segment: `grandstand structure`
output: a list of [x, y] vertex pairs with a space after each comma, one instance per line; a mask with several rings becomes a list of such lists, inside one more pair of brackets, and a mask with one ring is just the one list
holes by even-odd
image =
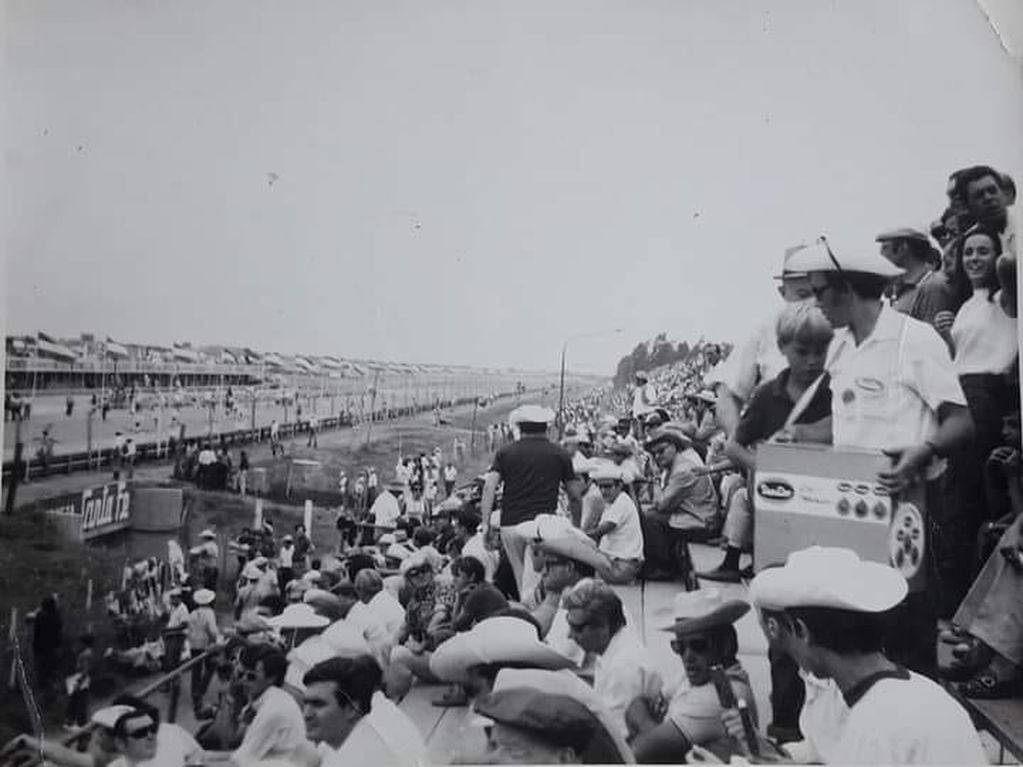
[[347, 358], [335, 355], [283, 354], [229, 346], [194, 346], [182, 342], [169, 347], [153, 344], [129, 344], [85, 334], [73, 339], [61, 339], [41, 332], [34, 336], [6, 336], [5, 391], [24, 396], [107, 391], [115, 389], [190, 389], [242, 387], [320, 391], [340, 396], [356, 395], [373, 390], [409, 402], [453, 401], [470, 394], [487, 394], [535, 388], [549, 384], [553, 376], [549, 372], [421, 364]]

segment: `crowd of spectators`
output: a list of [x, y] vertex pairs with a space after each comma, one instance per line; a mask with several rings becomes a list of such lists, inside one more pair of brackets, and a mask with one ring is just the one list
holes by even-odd
[[[202, 763], [325, 765], [363, 763], [424, 764], [425, 736], [399, 705], [415, 684], [445, 685], [436, 706], [471, 706], [483, 720], [448, 757], [456, 762], [591, 763], [722, 761], [825, 763], [981, 763], [985, 752], [961, 699], [1007, 697], [1023, 691], [1023, 531], [1016, 320], [1016, 231], [1006, 215], [1016, 193], [1009, 177], [983, 165], [951, 174], [948, 208], [930, 232], [906, 227], [876, 233], [877, 248], [864, 250], [823, 238], [785, 252], [778, 280], [783, 305], [733, 350], [701, 342], [686, 360], [656, 371], [635, 371], [634, 384], [621, 391], [598, 390], [571, 400], [559, 415], [537, 405], [521, 405], [489, 441], [495, 456], [481, 483], [457, 490], [438, 453], [398, 461], [393, 482], [381, 483], [368, 471], [340, 481], [346, 500], [338, 516], [339, 543], [313, 542], [301, 525], [279, 539], [271, 524], [237, 546], [239, 577], [229, 585], [214, 566], [213, 531], [190, 554], [190, 576], [168, 591], [164, 651], [170, 668], [188, 653], [197, 663], [189, 684], [196, 717], [203, 723], [185, 751], [203, 750]], [[926, 492], [926, 591], [913, 590], [899, 563], [868, 561], [851, 540], [793, 550], [783, 562], [757, 562], [752, 540], [758, 514], [752, 478], [766, 441], [872, 451], [889, 459], [874, 483], [897, 502], [911, 486]], [[104, 753], [132, 758], [144, 744], [149, 760], [182, 752], [145, 703], [129, 702], [92, 713]], [[656, 662], [621, 594], [638, 579], [682, 581], [663, 626], [677, 660], [672, 668]], [[738, 658], [737, 621], [755, 608], [769, 645], [771, 723], [761, 730], [755, 682]], [[720, 566], [696, 573], [690, 547], [698, 542], [722, 547]], [[937, 666], [937, 643], [951, 643], [952, 663]], [[748, 581], [742, 596], [715, 583]], [[233, 620], [210, 618], [217, 603]], [[38, 745], [25, 738], [7, 749]]]

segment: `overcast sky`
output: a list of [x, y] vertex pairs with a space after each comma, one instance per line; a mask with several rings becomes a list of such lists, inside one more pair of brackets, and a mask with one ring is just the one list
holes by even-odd
[[895, 225], [924, 225], [941, 213], [949, 171], [982, 161], [1023, 177], [1023, 77], [972, 0], [743, 2], [722, 0], [480, 2], [310, 1], [22, 0], [7, 3], [7, 331], [111, 334], [116, 340], [238, 344], [262, 349], [399, 360], [555, 369], [566, 337], [624, 327], [624, 334], [573, 340], [567, 348], [570, 368], [608, 371], [636, 342], [663, 330], [676, 339], [737, 340], [777, 302], [772, 280], [786, 246], [825, 232], [844, 247], [872, 247], [876, 231]]

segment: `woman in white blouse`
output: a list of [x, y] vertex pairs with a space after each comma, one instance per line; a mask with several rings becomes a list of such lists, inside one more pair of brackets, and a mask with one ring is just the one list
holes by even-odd
[[967, 232], [957, 250], [955, 271], [968, 281], [971, 294], [953, 317], [951, 312], [940, 312], [935, 319], [935, 326], [949, 344], [955, 366], [975, 424], [975, 438], [970, 446], [954, 457], [953, 465], [957, 498], [968, 508], [959, 508], [960, 513], [969, 515], [974, 540], [977, 528], [991, 516], [984, 481], [984, 465], [992, 450], [1000, 445], [1003, 417], [1019, 409], [1019, 393], [1009, 374], [1015, 370], [1018, 351], [1016, 320], [1005, 313], [999, 300], [996, 261], [1002, 252], [1001, 239], [997, 234], [977, 226]]

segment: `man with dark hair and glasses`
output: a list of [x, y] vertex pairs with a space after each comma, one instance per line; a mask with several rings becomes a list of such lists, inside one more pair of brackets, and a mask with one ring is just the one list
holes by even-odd
[[[840, 548], [813, 547], [792, 553], [783, 567], [765, 569], [751, 582], [750, 593], [761, 614], [761, 623], [771, 643], [782, 645], [807, 675], [808, 704], [801, 722], [808, 742], [786, 746], [790, 756], [800, 762], [852, 764], [984, 764], [988, 760], [967, 712], [940, 685], [893, 662], [884, 652], [886, 625], [893, 609], [905, 599], [909, 588], [902, 573], [887, 565], [864, 561], [853, 551]], [[732, 737], [743, 733], [734, 709], [724, 713], [722, 720]], [[811, 695], [810, 679], [827, 682], [841, 694], [841, 702], [819, 681], [820, 693]]]
[[241, 711], [241, 723], [244, 728], [241, 744], [233, 753], [207, 752], [207, 763], [228, 761], [238, 766], [253, 764], [265, 759], [293, 760], [303, 764], [312, 748], [306, 739], [302, 713], [294, 697], [282, 688], [288, 663], [285, 657], [279, 650], [267, 645], [244, 647], [239, 657], [238, 679], [249, 703]]
[[[950, 524], [948, 504], [943, 504], [945, 457], [972, 437], [973, 422], [947, 347], [933, 327], [882, 304], [881, 297], [888, 283], [902, 271], [869, 248], [837, 254], [823, 236], [814, 247], [801, 251], [797, 266], [807, 272], [816, 302], [836, 330], [825, 365], [832, 379], [832, 443], [837, 447], [882, 451], [893, 461], [890, 469], [879, 473], [877, 480], [889, 493], [900, 493], [918, 482], [925, 482], [930, 517], [940, 530]], [[933, 673], [936, 665], [936, 608], [927, 594], [913, 594], [907, 602], [907, 622], [894, 640], [902, 647], [888, 646], [900, 660], [921, 673]], [[935, 556], [946, 574], [953, 574], [956, 566], [954, 552], [936, 551]], [[957, 600], [945, 593], [946, 611], [952, 611]]]
[[738, 745], [728, 734], [722, 720], [724, 710], [712, 677], [716, 667], [720, 667], [732, 689], [734, 699], [743, 701], [756, 725], [756, 704], [747, 674], [737, 659], [738, 641], [734, 623], [749, 611], [751, 605], [741, 600], [725, 600], [716, 588], [680, 593], [675, 596], [672, 625], [665, 629], [675, 633], [670, 646], [682, 661], [689, 684], [681, 688], [669, 702], [662, 697], [637, 697], [626, 710], [626, 720], [631, 736], [630, 743], [638, 763], [680, 763], [693, 746], [705, 748], [727, 763], [730, 757], [740, 753]]
[[382, 673], [379, 665], [371, 656], [363, 655], [352, 658], [333, 657], [314, 666], [303, 678], [305, 688], [302, 711], [308, 737], [317, 743], [317, 749], [322, 759], [319, 767], [338, 767], [355, 764], [412, 767], [427, 763], [426, 746], [416, 726], [408, 717], [380, 692]]

